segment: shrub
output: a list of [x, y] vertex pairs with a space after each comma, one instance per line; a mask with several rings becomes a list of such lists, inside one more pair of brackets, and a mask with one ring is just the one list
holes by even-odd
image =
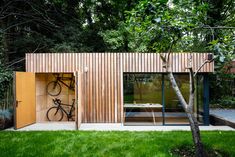
[[13, 109], [12, 108], [1, 110], [0, 108], [0, 130], [1, 130], [11, 127], [13, 124]]
[[13, 97], [12, 84], [13, 78], [12, 80], [13, 76], [13, 72], [9, 69], [5, 68], [3, 64], [2, 64], [0, 60], [0, 88], [1, 86], [0, 91], [0, 109], [8, 109], [6, 108], [12, 107]]
[[224, 96], [220, 98], [220, 99], [212, 101], [211, 106], [213, 108], [235, 108], [235, 97], [229, 96]]

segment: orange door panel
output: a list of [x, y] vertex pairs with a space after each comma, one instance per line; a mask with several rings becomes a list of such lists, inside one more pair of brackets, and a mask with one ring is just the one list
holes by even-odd
[[15, 108], [15, 129], [18, 129], [34, 123], [36, 122], [36, 104], [35, 99], [36, 95], [35, 84], [35, 73], [25, 72], [15, 72], [15, 101], [16, 99]]

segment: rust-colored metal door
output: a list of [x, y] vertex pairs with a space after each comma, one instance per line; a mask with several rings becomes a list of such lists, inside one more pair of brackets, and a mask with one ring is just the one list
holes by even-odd
[[15, 129], [18, 129], [34, 123], [36, 122], [36, 104], [35, 99], [36, 95], [35, 84], [35, 73], [27, 72], [15, 72]]

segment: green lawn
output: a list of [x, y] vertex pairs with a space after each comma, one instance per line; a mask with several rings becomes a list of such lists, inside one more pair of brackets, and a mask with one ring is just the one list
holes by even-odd
[[[78, 156], [80, 157], [84, 156], [95, 157], [99, 156], [110, 157], [139, 157], [154, 156], [159, 157], [172, 156], [170, 152], [171, 149], [184, 145], [192, 145], [191, 136], [191, 132], [182, 131], [166, 132], [100, 132], [70, 131], [54, 131], [44, 132], [40, 131], [36, 132], [14, 132], [0, 131], [0, 156], [6, 157], [21, 156]], [[235, 156], [235, 132], [224, 132], [214, 131], [212, 132], [202, 132], [202, 137], [204, 144], [208, 147], [223, 151], [225, 153], [231, 156]]]

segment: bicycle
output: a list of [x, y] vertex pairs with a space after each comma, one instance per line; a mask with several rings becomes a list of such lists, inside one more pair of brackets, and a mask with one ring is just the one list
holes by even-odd
[[[75, 86], [74, 88], [75, 81], [73, 76], [69, 77], [64, 77], [63, 75], [65, 74], [62, 74], [62, 76], [59, 74], [54, 74], [56, 79], [57, 80], [52, 81], [47, 84], [46, 90], [49, 95], [53, 96], [57, 96], [61, 93], [62, 87], [61, 89], [61, 84], [59, 83], [61, 83], [67, 87], [71, 90], [74, 91]], [[70, 81], [69, 84], [67, 84], [63, 81], [68, 80]]]
[[[56, 105], [48, 109], [47, 113], [46, 113], [48, 121], [61, 121], [63, 119], [64, 115], [65, 113], [69, 122], [70, 119], [73, 120], [75, 119], [73, 113], [73, 112], [75, 109], [74, 104], [75, 106], [75, 99], [73, 99], [72, 105], [62, 103], [60, 99], [54, 98], [56, 99], [52, 99], [54, 104]], [[62, 107], [65, 106], [70, 107], [70, 109], [71, 110], [67, 111]]]

